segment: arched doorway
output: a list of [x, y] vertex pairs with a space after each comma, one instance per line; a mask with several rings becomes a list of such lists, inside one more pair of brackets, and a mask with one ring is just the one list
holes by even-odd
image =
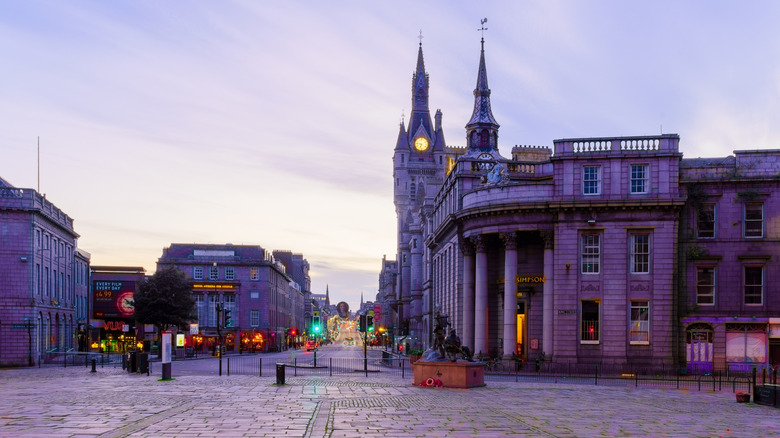
[[713, 368], [713, 329], [711, 325], [706, 323], [695, 323], [688, 326], [686, 333], [686, 356], [688, 367], [691, 372], [698, 373], [712, 372]]

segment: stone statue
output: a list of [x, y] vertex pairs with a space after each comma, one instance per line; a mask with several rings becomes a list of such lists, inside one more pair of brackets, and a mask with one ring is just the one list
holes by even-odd
[[473, 360], [468, 348], [461, 345], [461, 341], [454, 329], [451, 329], [444, 343], [445, 357], [449, 360], [454, 362], [461, 358], [471, 362]]

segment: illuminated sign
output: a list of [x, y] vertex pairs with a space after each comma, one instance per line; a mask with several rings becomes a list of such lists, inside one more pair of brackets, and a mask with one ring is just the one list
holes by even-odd
[[176, 347], [179, 348], [183, 348], [185, 345], [185, 335], [182, 333], [177, 333], [176, 336]]
[[134, 310], [134, 294], [136, 286], [136, 281], [113, 281], [97, 280], [93, 282], [93, 318], [98, 319], [108, 319], [121, 320], [133, 318]]
[[235, 284], [231, 283], [193, 283], [193, 290], [235, 290]]
[[546, 281], [546, 275], [516, 275], [515, 278], [515, 284], [544, 284]]

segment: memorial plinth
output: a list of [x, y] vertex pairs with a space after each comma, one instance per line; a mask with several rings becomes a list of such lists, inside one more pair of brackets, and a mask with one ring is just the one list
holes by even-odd
[[454, 388], [468, 388], [485, 386], [484, 379], [484, 368], [482, 363], [461, 361], [457, 362], [445, 361], [427, 361], [419, 360], [412, 364], [413, 378], [413, 384], [418, 386], [429, 379], [440, 380], [443, 387]]

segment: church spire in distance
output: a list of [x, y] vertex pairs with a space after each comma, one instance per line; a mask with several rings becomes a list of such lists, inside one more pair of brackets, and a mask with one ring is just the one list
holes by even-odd
[[470, 120], [466, 126], [468, 143], [469, 149], [477, 149], [481, 151], [493, 150], [497, 150], [497, 132], [500, 125], [496, 121], [492, 113], [490, 101], [490, 96], [491, 92], [488, 86], [488, 82], [486, 69], [484, 43], [484, 31], [488, 29], [483, 25], [487, 22], [486, 18], [481, 20], [482, 27], [478, 30], [482, 31], [483, 35], [481, 42], [481, 50], [477, 81], [476, 87], [474, 91], [475, 100], [473, 113]]

